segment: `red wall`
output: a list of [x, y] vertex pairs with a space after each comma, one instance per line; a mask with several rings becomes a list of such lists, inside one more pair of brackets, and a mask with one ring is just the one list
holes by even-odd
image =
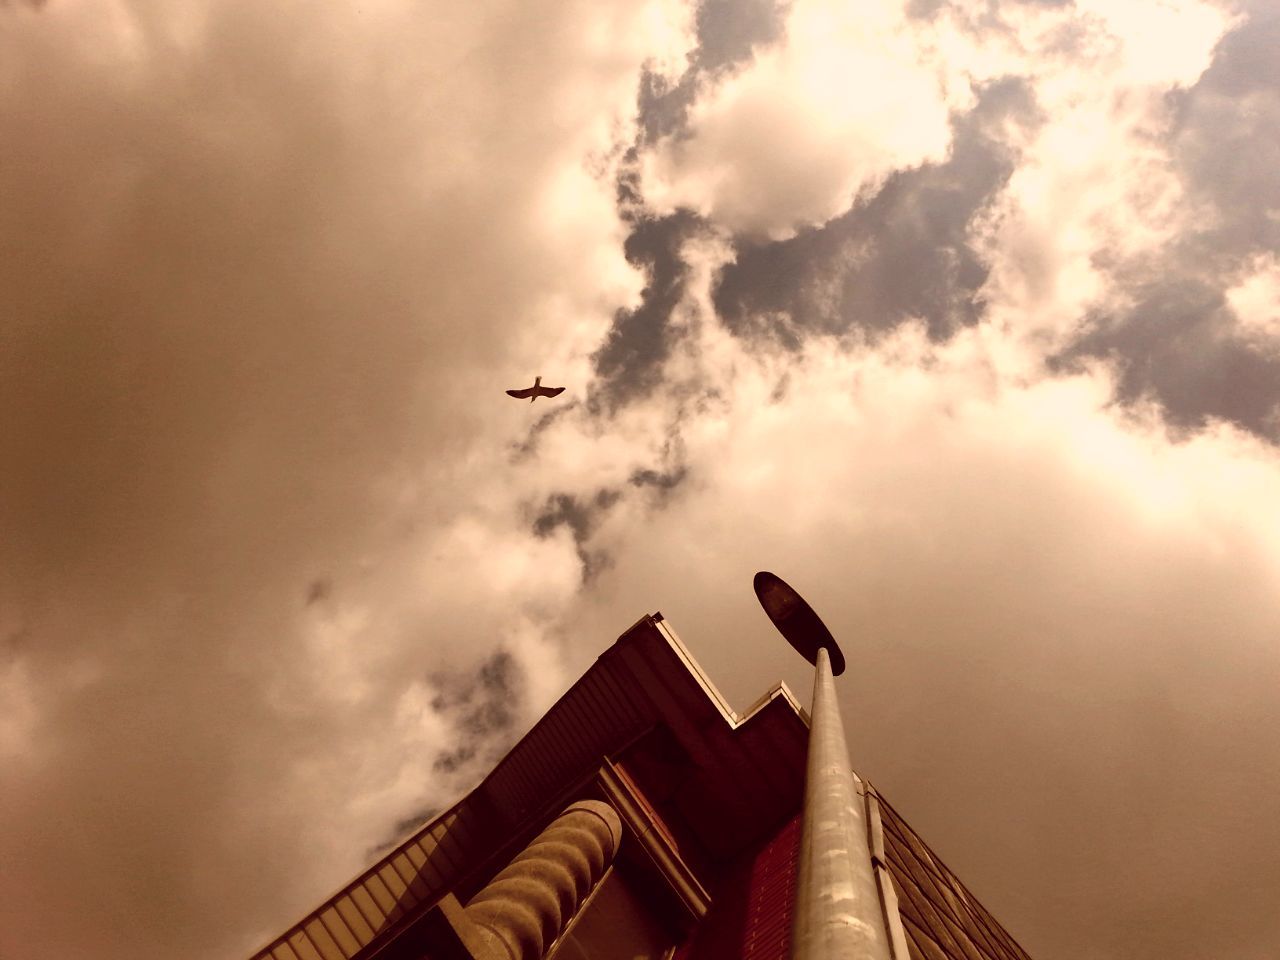
[[713, 893], [713, 907], [693, 938], [676, 951], [675, 960], [787, 960], [798, 857], [800, 819], [798, 815], [780, 829], [757, 851], [736, 863], [719, 889]]

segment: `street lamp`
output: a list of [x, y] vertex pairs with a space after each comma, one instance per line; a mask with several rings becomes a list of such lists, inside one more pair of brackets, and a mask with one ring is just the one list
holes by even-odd
[[866, 809], [855, 789], [832, 678], [845, 672], [845, 659], [832, 635], [809, 604], [783, 580], [770, 572], [756, 573], [753, 587], [766, 614], [788, 642], [816, 668], [809, 735], [800, 856], [790, 956], [794, 960], [890, 960], [891, 952], [867, 835]]

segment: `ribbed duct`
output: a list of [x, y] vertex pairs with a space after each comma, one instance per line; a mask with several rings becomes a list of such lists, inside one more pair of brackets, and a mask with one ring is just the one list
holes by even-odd
[[540, 960], [602, 877], [615, 856], [622, 836], [621, 820], [611, 806], [600, 801], [586, 800], [573, 803], [465, 906], [465, 915], [479, 930], [486, 946], [497, 956], [513, 960]]

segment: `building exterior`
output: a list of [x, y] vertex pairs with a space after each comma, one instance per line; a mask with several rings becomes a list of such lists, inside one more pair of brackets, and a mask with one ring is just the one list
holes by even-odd
[[[560, 960], [786, 960], [795, 888], [808, 726], [807, 713], [781, 683], [741, 716], [732, 711], [659, 613], [639, 621], [610, 647], [475, 789], [254, 955], [252, 960], [485, 960], [544, 957]], [[1029, 960], [1026, 954], [874, 789], [855, 777], [858, 795], [865, 804], [868, 844], [879, 888], [881, 916], [896, 960]]]

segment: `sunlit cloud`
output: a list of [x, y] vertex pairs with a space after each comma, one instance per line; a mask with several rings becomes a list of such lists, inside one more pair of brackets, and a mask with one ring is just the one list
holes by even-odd
[[[0, 860], [0, 954], [28, 958], [244, 955], [363, 866], [371, 852], [465, 791], [608, 643], [640, 614], [661, 608], [739, 706], [780, 676], [802, 689], [804, 668], [767, 636], [745, 587], [758, 568], [774, 567], [814, 600], [851, 649], [850, 738], [858, 761], [1037, 955], [1203, 956], [1185, 889], [1217, 889], [1213, 910], [1242, 912], [1273, 875], [1280, 838], [1263, 803], [1280, 785], [1259, 756], [1274, 751], [1280, 461], [1264, 419], [1280, 333], [1272, 118], [1280, 108], [1267, 22], [1202, 2], [753, 4], [732, 24], [728, 6], [671, 1], [421, 7], [395, 0], [345, 7], [50, 3], [0, 6], [0, 209], [0, 409]], [[558, 400], [518, 404], [502, 392], [538, 377], [568, 389]], [[1230, 834], [1186, 831], [1186, 808], [1233, 812]], [[1275, 912], [1257, 908], [1230, 926], [1262, 943]], [[1162, 932], [1137, 942], [1135, 910]], [[1195, 770], [1169, 793], [1169, 770]]]
[[1250, 262], [1247, 274], [1225, 292], [1227, 301], [1240, 323], [1242, 332], [1247, 336], [1260, 340], [1266, 349], [1275, 349], [1280, 346], [1280, 259], [1273, 255], [1259, 257]]
[[937, 75], [923, 60], [904, 21], [891, 5], [834, 3], [823, 0], [800, 0], [789, 8], [785, 38], [738, 71], [711, 85], [692, 106], [687, 132], [665, 138], [647, 160], [644, 181], [646, 199], [658, 209], [687, 206], [734, 230], [782, 239], [803, 225], [820, 224], [846, 210], [860, 192], [871, 191], [894, 169], [940, 158], [948, 147], [947, 107]]

